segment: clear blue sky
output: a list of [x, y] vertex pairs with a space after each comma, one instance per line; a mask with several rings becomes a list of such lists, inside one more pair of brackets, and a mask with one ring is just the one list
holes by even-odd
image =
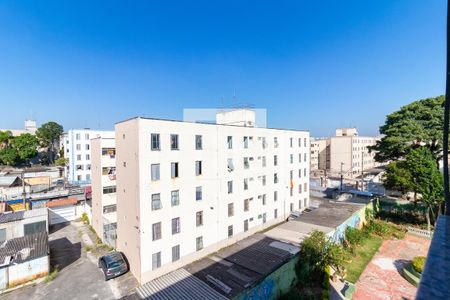
[[[376, 134], [386, 115], [413, 100], [443, 94], [445, 89], [445, 48], [446, 0], [423, 0], [287, 1], [153, 1], [20, 1], [0, 1], [0, 128], [18, 128], [23, 126], [23, 120], [32, 114], [39, 124], [51, 120], [61, 123], [66, 129], [84, 127], [112, 129], [115, 122], [137, 115], [164, 118], [181, 119], [183, 108], [207, 108], [225, 105], [250, 104], [268, 110], [268, 127], [310, 129], [314, 137], [332, 134], [335, 127], [357, 126], [362, 134]], [[233, 99], [235, 89], [237, 98]]]

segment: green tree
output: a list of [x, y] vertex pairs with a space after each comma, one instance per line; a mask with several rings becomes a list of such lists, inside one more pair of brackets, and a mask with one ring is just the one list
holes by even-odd
[[434, 220], [436, 220], [434, 211], [439, 208], [444, 199], [443, 190], [443, 174], [436, 168], [435, 157], [428, 147], [420, 147], [411, 151], [406, 157], [405, 163], [411, 175], [412, 182], [412, 186], [415, 192], [421, 194], [421, 199], [427, 208], [425, 214], [427, 220], [428, 230], [430, 230], [430, 212], [432, 215]]
[[20, 161], [25, 161], [34, 157], [37, 155], [38, 151], [37, 152], [38, 142], [37, 137], [28, 133], [26, 133], [13, 138], [10, 143], [10, 148], [17, 152], [17, 157], [18, 157]]
[[68, 162], [68, 159], [63, 157], [59, 157], [59, 158], [55, 160], [55, 164], [58, 166], [66, 166]]
[[56, 150], [58, 146], [61, 134], [63, 133], [63, 127], [55, 122], [51, 121], [44, 124], [37, 130], [36, 135], [38, 139], [41, 146], [47, 148], [48, 155], [50, 163], [53, 163], [56, 155]]
[[380, 133], [385, 136], [373, 146], [368, 149], [376, 151], [375, 158], [378, 162], [383, 162], [402, 159], [413, 149], [423, 146], [427, 147], [433, 155], [436, 165], [442, 157], [442, 133], [444, 120], [443, 119], [444, 114], [443, 110], [444, 96], [419, 100], [402, 107], [397, 111], [391, 114], [387, 115], [386, 120], [384, 125], [380, 127]]
[[0, 131], [0, 149], [4, 149], [5, 148], [9, 145], [9, 141], [11, 140], [13, 136], [11, 132], [12, 131], [7, 130], [5, 131]]
[[13, 149], [9, 147], [8, 147], [0, 150], [0, 162], [5, 165], [10, 165], [12, 166], [17, 164], [19, 160], [19, 158], [17, 153], [18, 152]]
[[396, 190], [401, 191], [403, 195], [408, 192], [413, 190], [412, 176], [405, 161], [394, 161], [387, 166], [385, 174], [383, 178], [383, 182], [385, 187], [392, 190]]

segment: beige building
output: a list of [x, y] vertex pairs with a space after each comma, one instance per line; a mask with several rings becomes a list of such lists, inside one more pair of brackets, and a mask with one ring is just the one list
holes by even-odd
[[97, 234], [104, 242], [115, 248], [117, 221], [117, 217], [116, 212], [117, 208], [116, 201], [116, 171], [115, 148], [115, 138], [110, 138], [95, 137], [91, 141], [91, 160], [92, 166], [91, 170], [92, 188], [92, 224]]
[[13, 136], [19, 136], [22, 134], [28, 133], [34, 135], [36, 134], [37, 128], [36, 121], [32, 120], [25, 120], [24, 127], [24, 129], [0, 129], [0, 131], [10, 131]]
[[330, 140], [328, 139], [311, 139], [311, 156], [310, 158], [311, 162], [311, 166], [310, 170], [312, 171], [317, 170], [325, 170], [329, 169], [330, 160], [329, 153]]

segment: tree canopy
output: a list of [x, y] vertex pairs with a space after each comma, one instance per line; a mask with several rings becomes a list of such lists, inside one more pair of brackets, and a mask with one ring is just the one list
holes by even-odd
[[10, 136], [8, 139], [8, 143], [0, 149], [0, 162], [7, 165], [16, 165], [22, 162], [24, 162], [36, 156], [37, 152], [38, 142], [36, 136], [27, 133], [14, 137]]
[[43, 125], [37, 129], [36, 135], [41, 146], [47, 148], [48, 156], [50, 164], [53, 162], [56, 154], [55, 152], [59, 142], [61, 134], [63, 133], [63, 127], [55, 122], [52, 121], [42, 124]]
[[384, 125], [380, 127], [380, 133], [385, 136], [373, 146], [368, 149], [376, 151], [375, 160], [382, 162], [401, 159], [405, 157], [411, 150], [421, 146], [427, 147], [431, 152], [435, 159], [435, 163], [442, 158], [442, 150], [443, 140], [442, 131], [444, 122], [443, 117], [444, 115], [443, 110], [444, 96], [440, 96], [433, 98], [429, 98], [416, 101], [402, 107], [397, 111], [388, 115]]

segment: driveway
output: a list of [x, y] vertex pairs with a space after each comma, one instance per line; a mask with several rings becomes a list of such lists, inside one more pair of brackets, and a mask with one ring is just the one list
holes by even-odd
[[364, 270], [356, 284], [356, 291], [352, 299], [377, 299], [381, 300], [388, 299], [415, 299], [417, 288], [402, 277], [401, 273], [404, 266], [415, 256], [427, 256], [430, 240], [407, 234], [403, 240], [388, 240], [384, 241], [379, 250]]
[[59, 270], [57, 277], [52, 281], [48, 283], [42, 282], [38, 284], [21, 288], [1, 296], [4, 300], [21, 299], [33, 300], [42, 299], [54, 300], [67, 299], [118, 299], [126, 295], [135, 288], [136, 281], [130, 272], [120, 277], [105, 282], [103, 274], [97, 266], [97, 258], [91, 253], [87, 253], [83, 248], [84, 241], [90, 241], [87, 232], [87, 227], [78, 222], [59, 224], [51, 228], [49, 238], [51, 266], [57, 266]]

